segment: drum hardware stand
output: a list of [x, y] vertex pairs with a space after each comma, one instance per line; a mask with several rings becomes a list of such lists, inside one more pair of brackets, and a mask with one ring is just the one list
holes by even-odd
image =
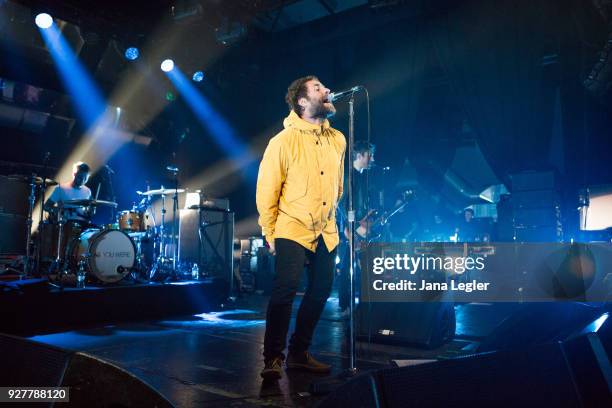
[[[162, 203], [161, 216], [161, 223], [159, 227], [160, 241], [160, 252], [151, 269], [149, 275], [149, 280], [153, 280], [158, 271], [170, 271], [170, 278], [176, 278], [176, 272], [173, 268], [173, 264], [170, 263], [170, 258], [168, 258], [166, 254], [167, 246], [166, 242], [165, 225], [165, 215], [167, 211], [165, 206], [166, 200], [166, 194], [161, 194]], [[162, 191], [164, 188], [162, 185]]]
[[45, 224], [43, 219], [44, 217], [44, 211], [45, 195], [47, 187], [46, 183], [47, 169], [50, 156], [50, 152], [46, 152], [44, 158], [42, 172], [41, 170], [42, 183], [39, 190], [40, 192], [40, 208], [38, 230], [38, 244], [36, 250], [35, 263], [35, 267], [40, 275], [41, 272], [41, 256], [43, 243], [43, 239]]
[[[160, 237], [159, 251], [160, 250], [159, 254], [151, 268], [149, 278], [151, 281], [155, 276], [158, 270], [163, 269], [166, 262], [165, 249], [166, 251], [165, 240], [165, 216], [166, 212], [165, 205], [165, 194], [161, 194], [162, 205], [161, 212], [161, 223], [158, 229]], [[164, 187], [162, 184], [161, 188], [163, 191]]]
[[[146, 265], [143, 260], [143, 256], [141, 253], [140, 255], [136, 255], [135, 264], [131, 270], [129, 275], [132, 279], [134, 283], [143, 283], [142, 277], [146, 269]], [[136, 254], [139, 254], [141, 250], [140, 249], [141, 244], [138, 242], [137, 247]], [[147, 278], [144, 282], [148, 281], [148, 275]]]
[[62, 288], [63, 286], [62, 276], [69, 274], [66, 268], [65, 259], [62, 258], [61, 254], [61, 250], [62, 240], [65, 223], [63, 207], [62, 203], [58, 203], [58, 233], [56, 254], [56, 258], [52, 264], [49, 272], [57, 271], [57, 278], [59, 283]]
[[23, 272], [23, 276], [19, 278], [27, 277], [31, 271], [32, 261], [31, 247], [32, 235], [31, 231], [33, 222], [33, 215], [34, 205], [36, 197], [36, 185], [35, 181], [36, 175], [32, 174], [31, 178], [30, 187], [29, 203], [28, 216], [26, 223], [26, 254], [24, 262]]
[[142, 277], [147, 271], [146, 265], [144, 262], [144, 256], [141, 252], [142, 246], [141, 238], [134, 239], [135, 249], [136, 249], [135, 256], [135, 261], [134, 265], [130, 270], [128, 276], [132, 279], [133, 283], [141, 283], [146, 282], [150, 279], [148, 275], [143, 282]]
[[81, 255], [81, 259], [79, 260], [78, 265], [76, 277], [76, 288], [85, 288], [85, 282], [87, 273], [88, 265], [88, 261], [91, 256], [91, 253], [85, 253]]
[[[145, 239], [152, 240], [154, 251], [157, 243], [159, 243], [159, 238], [157, 235], [157, 229], [154, 211], [152, 209], [152, 200], [151, 196], [147, 196], [138, 204], [137, 209], [142, 212], [145, 219], [148, 210], [153, 222], [153, 227], [145, 226]], [[141, 275], [145, 275], [147, 281], [153, 277], [154, 271], [148, 271], [149, 268], [144, 261], [144, 256], [142, 253], [142, 236], [138, 244], [137, 253], [139, 253], [137, 264], [137, 266]], [[151, 190], [147, 181], [147, 191]], [[152, 269], [157, 263], [157, 259], [151, 267]]]
[[171, 242], [173, 253], [172, 274], [172, 278], [175, 279], [177, 278], [177, 266], [178, 248], [176, 242], [176, 216], [178, 208], [178, 167], [167, 166], [167, 170], [173, 174], [174, 182], [173, 208], [172, 238]]
[[[107, 175], [107, 179], [109, 186], [110, 193], [112, 202], [117, 202], [114, 190], [112, 179], [112, 174], [114, 174], [114, 171], [107, 165], [103, 166], [106, 170]], [[115, 207], [111, 208], [111, 219], [115, 221], [116, 214]], [[98, 198], [96, 194], [96, 199]]]

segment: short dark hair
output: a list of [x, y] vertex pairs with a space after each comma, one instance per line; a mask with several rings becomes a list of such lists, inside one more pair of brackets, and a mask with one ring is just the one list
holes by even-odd
[[303, 107], [298, 104], [299, 99], [307, 96], [307, 90], [305, 84], [312, 80], [318, 80], [317, 76], [309, 75], [295, 80], [289, 85], [285, 99], [289, 107], [289, 109], [294, 111], [301, 117], [303, 113]]
[[75, 174], [78, 172], [84, 172], [89, 173], [90, 171], [90, 167], [87, 163], [83, 162], [75, 162], [73, 166], [73, 174]]
[[355, 160], [357, 158], [357, 154], [361, 154], [362, 155], [367, 152], [369, 152], [372, 156], [375, 152], [376, 148], [377, 147], [373, 144], [363, 140], [359, 140], [354, 143], [352, 160]]
[[473, 217], [475, 214], [475, 212], [473, 208], [468, 207], [463, 210], [464, 213], [469, 212]]

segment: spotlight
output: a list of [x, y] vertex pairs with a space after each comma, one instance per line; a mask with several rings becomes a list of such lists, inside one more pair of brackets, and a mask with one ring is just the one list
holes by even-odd
[[50, 27], [53, 23], [53, 19], [49, 14], [45, 13], [39, 13], [35, 18], [35, 22], [38, 27], [42, 29], [46, 29]]
[[165, 59], [161, 64], [161, 70], [165, 72], [169, 72], [173, 70], [174, 68], [174, 64], [173, 60], [169, 59]]
[[192, 80], [195, 82], [201, 82], [204, 78], [204, 73], [201, 71], [196, 71], [193, 75]]
[[138, 59], [139, 55], [139, 49], [135, 47], [130, 47], [125, 50], [125, 54], [124, 54], [126, 59], [132, 61]]

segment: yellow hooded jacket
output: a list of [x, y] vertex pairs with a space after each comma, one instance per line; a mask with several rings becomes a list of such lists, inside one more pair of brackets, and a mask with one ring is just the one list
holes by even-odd
[[315, 251], [318, 238], [322, 235], [327, 248], [330, 252], [337, 246], [339, 239], [335, 218], [336, 208], [343, 191], [344, 158], [346, 143], [344, 135], [336, 129], [331, 128], [328, 119], [321, 125], [312, 124], [300, 118], [295, 112], [291, 111], [284, 121], [284, 129], [269, 141], [261, 162], [258, 176], [256, 198], [259, 215], [259, 223], [266, 238], [270, 242], [277, 238], [289, 239], [298, 243], [311, 251]]

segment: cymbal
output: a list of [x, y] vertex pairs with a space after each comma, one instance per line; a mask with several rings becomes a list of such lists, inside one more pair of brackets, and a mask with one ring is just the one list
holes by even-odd
[[186, 189], [177, 189], [179, 190], [171, 189], [158, 189], [156, 190], [150, 190], [145, 192], [137, 191], [137, 194], [143, 196], [165, 195], [174, 194], [175, 192], [180, 193], [184, 193]]
[[115, 202], [107, 201], [103, 200], [87, 199], [80, 199], [76, 200], [67, 200], [62, 202], [61, 205], [65, 208], [85, 207], [88, 206], [107, 206], [115, 208], [119, 205]]
[[[7, 177], [9, 180], [24, 183], [29, 185], [32, 181], [32, 176], [19, 174], [8, 175]], [[54, 186], [58, 184], [58, 182], [52, 179], [45, 179], [47, 186]], [[34, 178], [34, 184], [39, 185], [43, 185], [43, 178], [36, 176]]]

